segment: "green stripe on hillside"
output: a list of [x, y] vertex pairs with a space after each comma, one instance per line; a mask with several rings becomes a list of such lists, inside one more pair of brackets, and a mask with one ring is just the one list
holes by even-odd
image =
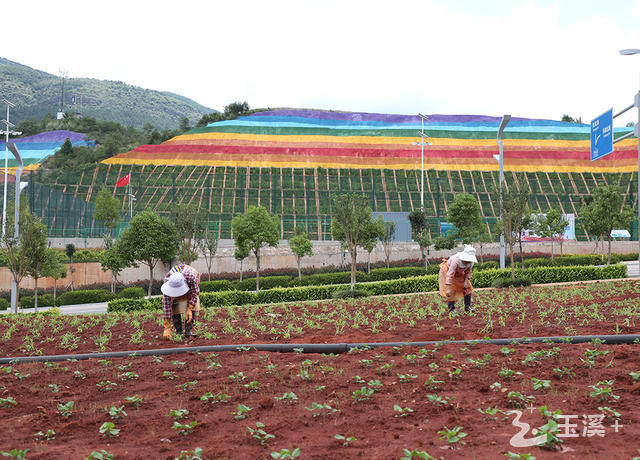
[[[416, 129], [391, 129], [387, 130], [365, 129], [353, 130], [345, 129], [282, 127], [229, 126], [218, 126], [214, 127], [206, 127], [194, 129], [185, 134], [216, 133], [214, 132], [265, 135], [311, 135], [348, 137], [359, 136], [384, 137], [403, 137], [414, 138], [418, 137]], [[589, 133], [550, 133], [528, 132], [505, 132], [501, 138], [506, 139], [557, 140], [586, 140], [590, 139]], [[497, 133], [489, 131], [459, 131], [437, 130], [425, 130], [431, 137], [440, 138], [465, 139], [495, 139]]]

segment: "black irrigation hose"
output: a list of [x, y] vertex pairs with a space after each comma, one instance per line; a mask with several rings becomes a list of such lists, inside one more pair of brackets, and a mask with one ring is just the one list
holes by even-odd
[[274, 344], [247, 344], [202, 346], [137, 350], [113, 352], [73, 354], [61, 355], [9, 357], [0, 358], [0, 364], [17, 364], [31, 362], [43, 362], [64, 361], [73, 359], [78, 360], [164, 355], [205, 352], [244, 351], [248, 350], [277, 352], [295, 352], [301, 350], [305, 353], [345, 353], [354, 348], [362, 348], [399, 347], [409, 346], [422, 347], [441, 344], [478, 344], [507, 345], [533, 343], [569, 343], [574, 344], [590, 342], [595, 339], [601, 340], [606, 344], [625, 344], [640, 343], [640, 334], [633, 335], [606, 335], [541, 337], [464, 340], [452, 340], [409, 342], [340, 343], [334, 344], [302, 344], [296, 343]]

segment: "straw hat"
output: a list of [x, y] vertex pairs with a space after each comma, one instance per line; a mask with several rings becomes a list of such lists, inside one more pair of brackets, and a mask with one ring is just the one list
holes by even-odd
[[464, 250], [456, 254], [459, 260], [466, 262], [470, 262], [477, 263], [476, 252], [475, 248], [474, 248], [470, 245], [465, 245]]
[[185, 279], [182, 273], [176, 272], [171, 274], [168, 280], [161, 286], [161, 290], [163, 294], [172, 297], [181, 297], [189, 291], [189, 288]]

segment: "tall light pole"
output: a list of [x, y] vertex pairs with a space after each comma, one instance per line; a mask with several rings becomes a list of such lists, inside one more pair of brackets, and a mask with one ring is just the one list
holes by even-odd
[[497, 141], [499, 149], [499, 194], [500, 216], [502, 223], [500, 238], [500, 268], [505, 269], [505, 252], [504, 223], [503, 200], [503, 183], [504, 179], [503, 166], [503, 145], [501, 137], [506, 126], [509, 122], [511, 118], [511, 115], [504, 115], [500, 124], [497, 136]]
[[[640, 89], [635, 97], [634, 102], [635, 107], [638, 109], [638, 118], [634, 128], [634, 134], [638, 140], [638, 185], [637, 192], [636, 196], [638, 200], [638, 220], [637, 224], [638, 244], [638, 261], [640, 265], [640, 195], [637, 194], [640, 193]], [[619, 51], [621, 55], [631, 55], [640, 54], [640, 49], [624, 49]]]
[[2, 227], [2, 236], [5, 236], [6, 218], [7, 194], [7, 180], [8, 158], [8, 144], [10, 128], [14, 127], [9, 120], [10, 111], [10, 107], [15, 107], [15, 105], [6, 99], [2, 98], [1, 102], [5, 103], [7, 107], [6, 110], [6, 120], [3, 120], [6, 126], [5, 137], [5, 154], [4, 177], [4, 185], [3, 204]]
[[428, 137], [424, 132], [424, 121], [429, 117], [419, 113], [418, 115], [421, 119], [421, 130], [419, 134], [421, 138], [421, 141], [412, 143], [412, 145], [421, 145], [421, 177], [420, 206], [420, 210], [424, 212], [424, 145], [433, 145], [427, 141]]
[[[20, 200], [20, 192], [22, 191], [21, 182], [21, 175], [23, 168], [23, 161], [15, 143], [12, 142], [8, 147], [17, 160], [18, 164], [16, 171], [14, 210], [14, 237], [17, 241], [19, 237], [19, 222]], [[17, 312], [17, 283], [15, 275], [12, 280], [11, 291], [11, 307], [16, 314]]]

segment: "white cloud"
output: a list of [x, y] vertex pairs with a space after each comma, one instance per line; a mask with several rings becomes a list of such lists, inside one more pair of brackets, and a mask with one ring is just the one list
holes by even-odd
[[617, 17], [587, 14], [567, 19], [554, 2], [515, 2], [467, 4], [464, 8], [443, 1], [343, 1], [307, 2], [293, 1], [251, 2], [165, 1], [115, 1], [107, 3], [72, 1], [60, 2], [21, 1], [21, 8], [30, 11], [27, 21], [15, 21], [7, 26], [11, 47], [0, 55], [54, 74], [64, 67], [72, 77], [105, 78], [185, 95], [203, 104], [217, 109], [234, 100], [247, 100], [253, 107], [286, 106], [402, 113], [470, 113], [558, 118], [565, 112], [587, 120], [607, 108], [628, 105], [638, 87], [640, 56], [621, 57], [617, 49], [640, 46], [639, 29], [623, 27], [623, 18], [640, 13], [640, 2], [616, 10]]

